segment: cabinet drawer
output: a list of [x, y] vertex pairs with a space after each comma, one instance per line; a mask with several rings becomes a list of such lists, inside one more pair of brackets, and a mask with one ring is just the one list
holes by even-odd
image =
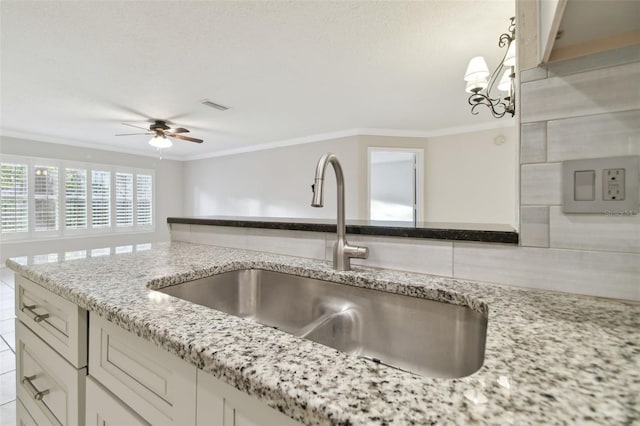
[[147, 426], [150, 424], [146, 422], [103, 387], [89, 376], [87, 376], [86, 389], [86, 426], [93, 426], [120, 425], [135, 426]]
[[89, 330], [89, 371], [92, 376], [147, 421], [155, 425], [165, 424], [182, 425], [195, 425], [196, 397], [196, 367], [111, 323], [91, 312]]
[[17, 275], [15, 280], [16, 316], [35, 333], [73, 365], [78, 368], [85, 367], [87, 363], [87, 311], [21, 276]]
[[85, 368], [77, 369], [73, 367], [21, 322], [16, 319], [16, 348], [17, 368], [16, 373], [17, 395], [29, 412], [37, 424], [45, 424], [76, 425], [84, 422]]
[[38, 426], [33, 418], [18, 398], [16, 401], [16, 426]]

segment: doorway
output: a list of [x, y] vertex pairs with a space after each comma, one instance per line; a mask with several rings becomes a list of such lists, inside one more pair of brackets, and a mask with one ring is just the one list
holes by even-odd
[[422, 194], [423, 188], [422, 181], [423, 149], [412, 149], [379, 147], [368, 149], [368, 169], [369, 197], [368, 201], [369, 220], [376, 221], [398, 221], [415, 223], [422, 220]]

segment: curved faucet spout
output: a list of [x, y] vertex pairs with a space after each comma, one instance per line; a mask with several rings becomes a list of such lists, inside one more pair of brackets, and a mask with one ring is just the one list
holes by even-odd
[[344, 179], [343, 171], [337, 156], [331, 153], [326, 153], [322, 155], [317, 164], [314, 182], [312, 186], [313, 195], [312, 199], [311, 206], [316, 207], [323, 207], [324, 179], [326, 169], [329, 163], [332, 165], [336, 176], [337, 186], [337, 240], [333, 252], [333, 268], [339, 270], [350, 270], [350, 258], [368, 258], [368, 249], [364, 247], [350, 246], [346, 240], [345, 202]]

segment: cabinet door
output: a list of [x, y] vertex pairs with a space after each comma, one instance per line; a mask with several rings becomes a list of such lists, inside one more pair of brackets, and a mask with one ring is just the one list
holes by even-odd
[[16, 426], [39, 426], [18, 398], [16, 401]]
[[252, 400], [248, 401], [245, 401], [234, 408], [234, 426], [293, 426], [295, 425], [300, 426], [300, 424], [292, 419], [256, 400]]
[[196, 426], [233, 426], [233, 410], [225, 414], [224, 398], [220, 393], [220, 389], [216, 385], [216, 380], [213, 376], [197, 371], [197, 403]]
[[87, 311], [82, 308], [21, 276], [17, 275], [15, 281], [15, 310], [16, 316], [36, 334], [76, 368], [86, 367], [87, 363]]
[[134, 426], [147, 426], [150, 424], [146, 422], [123, 403], [115, 397], [89, 376], [87, 376], [86, 389], [86, 426], [93, 426], [121, 425]]
[[213, 376], [198, 369], [197, 376], [197, 426], [209, 425], [222, 426], [300, 426], [301, 424], [276, 410], [271, 408], [261, 401], [254, 397], [244, 393], [221, 381]]
[[16, 373], [17, 395], [34, 419], [39, 424], [53, 424], [72, 425], [81, 424], [84, 417], [84, 389], [86, 368], [76, 369], [52, 349], [23, 324], [20, 320], [16, 320], [16, 352], [17, 366]]
[[91, 376], [148, 422], [155, 425], [195, 425], [196, 405], [196, 367], [141, 338], [91, 312], [89, 330], [89, 369]]

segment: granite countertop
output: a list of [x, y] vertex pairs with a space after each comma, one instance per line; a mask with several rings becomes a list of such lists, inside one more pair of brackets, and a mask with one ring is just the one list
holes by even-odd
[[[511, 225], [499, 224], [424, 222], [381, 221], [347, 219], [346, 230], [348, 234], [354, 234], [401, 237], [488, 242], [508, 244], [518, 244], [519, 235]], [[336, 233], [335, 219], [264, 217], [210, 216], [202, 216], [200, 217], [167, 217], [167, 224], [188, 224], [289, 230]]]
[[[7, 260], [7, 266], [38, 284], [150, 341], [305, 424], [567, 424], [633, 424], [640, 421], [640, 305], [630, 303], [399, 272], [359, 268], [348, 272], [338, 272], [322, 261], [210, 246], [176, 242], [155, 244], [147, 251], [29, 266]], [[273, 270], [466, 305], [489, 315], [484, 366], [476, 373], [461, 379], [439, 379], [422, 377], [364, 360], [288, 334], [148, 289], [157, 288], [240, 268], [255, 268]]]

